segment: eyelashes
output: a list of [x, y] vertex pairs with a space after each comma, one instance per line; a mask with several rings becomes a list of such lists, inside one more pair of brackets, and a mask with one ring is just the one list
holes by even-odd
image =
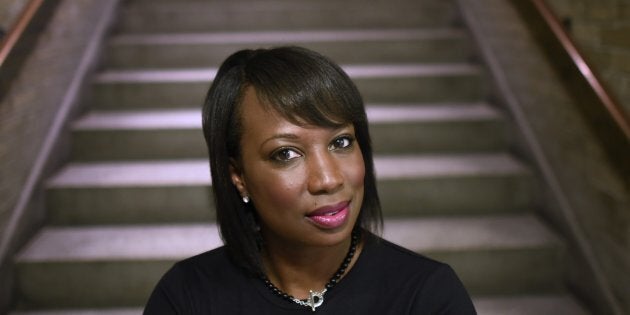
[[346, 149], [352, 146], [354, 141], [354, 138], [348, 135], [342, 135], [342, 136], [335, 138], [331, 143], [328, 148], [331, 151], [342, 149]]
[[[294, 147], [280, 147], [272, 152], [270, 155], [270, 160], [274, 162], [285, 164], [293, 161], [304, 156], [304, 155], [298, 148]], [[354, 136], [350, 135], [342, 135], [335, 138], [330, 142], [328, 146], [328, 150], [332, 152], [339, 151], [345, 151], [349, 150], [354, 147], [355, 140]]]
[[302, 154], [297, 151], [298, 150], [290, 147], [283, 147], [274, 151], [271, 155], [271, 160], [277, 162], [288, 162], [295, 159], [300, 157], [303, 156]]

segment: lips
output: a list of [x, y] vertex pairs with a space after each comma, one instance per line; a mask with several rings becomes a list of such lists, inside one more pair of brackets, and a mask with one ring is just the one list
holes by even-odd
[[350, 202], [346, 201], [334, 205], [322, 207], [315, 210], [307, 214], [307, 218], [316, 225], [321, 228], [328, 229], [333, 229], [337, 228], [341, 226], [347, 221], [349, 212], [349, 206]]

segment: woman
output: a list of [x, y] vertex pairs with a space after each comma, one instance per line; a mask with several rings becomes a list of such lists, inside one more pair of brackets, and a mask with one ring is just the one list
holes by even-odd
[[203, 129], [209, 150], [212, 179], [218, 221], [224, 246], [177, 263], [158, 283], [145, 309], [145, 314], [305, 314], [315, 312], [329, 314], [475, 314], [470, 298], [451, 268], [392, 244], [376, 236], [382, 224], [381, 212], [376, 186], [367, 118], [359, 92], [346, 74], [330, 60], [312, 51], [295, 47], [283, 47], [267, 50], [243, 50], [232, 55], [222, 64], [208, 93], [203, 110]]

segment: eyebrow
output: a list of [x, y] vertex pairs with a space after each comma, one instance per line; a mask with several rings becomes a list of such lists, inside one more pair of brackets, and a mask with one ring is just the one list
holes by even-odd
[[274, 135], [273, 136], [265, 140], [261, 145], [261, 147], [265, 145], [268, 142], [277, 139], [290, 139], [294, 140], [295, 139], [299, 139], [299, 138], [296, 134], [288, 133], [282, 133]]
[[[292, 140], [299, 139], [299, 136], [295, 134], [291, 133], [281, 133], [272, 136], [262, 142], [261, 147], [262, 147], [268, 142], [277, 139], [290, 139]], [[338, 128], [333, 128], [334, 132], [338, 132], [346, 128], [352, 124], [348, 124], [341, 126]]]

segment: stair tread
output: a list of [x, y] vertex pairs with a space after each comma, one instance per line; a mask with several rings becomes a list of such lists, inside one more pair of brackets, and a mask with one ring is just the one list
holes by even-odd
[[188, 224], [184, 225], [152, 226], [100, 226], [78, 227], [47, 227], [42, 230], [18, 257], [22, 262], [112, 260], [123, 259], [166, 259], [181, 258], [193, 255], [221, 245], [216, 224]]
[[[48, 181], [48, 188], [66, 188], [73, 187], [78, 188], [101, 187], [139, 186], [186, 185], [210, 185], [209, 164], [204, 158], [194, 160], [145, 161], [98, 162], [90, 163], [71, 163], [67, 165]], [[459, 176], [474, 176], [484, 174], [499, 175], [524, 173], [528, 171], [524, 165], [506, 153], [500, 153], [478, 154], [412, 155], [382, 156], [375, 157], [375, 166], [378, 179], [426, 177]]]
[[246, 44], [283, 43], [292, 44], [296, 42], [317, 42], [328, 41], [332, 42], [363, 41], [372, 41], [419, 40], [453, 38], [463, 38], [464, 34], [462, 30], [451, 28], [422, 28], [418, 29], [383, 29], [361, 30], [314, 30], [292, 31], [246, 31], [190, 33], [120, 34], [111, 38], [109, 43], [116, 45], [168, 45], [191, 44]]
[[473, 298], [476, 309], [479, 314], [488, 315], [528, 315], [532, 314], [543, 315], [572, 314], [570, 315], [585, 315], [589, 314], [575, 299], [568, 295], [550, 295], [544, 296], [522, 295], [524, 296], [504, 297], [493, 297]]
[[[453, 4], [449, 1], [382, 1], [372, 2], [367, 6], [361, 1], [341, 2], [301, 1], [262, 1], [237, 2], [231, 1], [197, 1], [169, 2], [160, 1], [149, 4], [132, 2], [123, 10], [118, 24], [122, 30], [129, 32], [176, 32], [184, 30], [231, 29], [289, 29], [330, 28], [335, 29], [365, 27], [404, 27], [422, 25], [446, 25], [452, 20]], [[159, 23], [168, 17], [171, 23]], [[352, 12], [352, 18], [348, 18], [348, 12]]]
[[186, 68], [218, 66], [229, 54], [241, 49], [264, 48], [291, 45], [298, 45], [321, 53], [341, 64], [394, 63], [398, 64], [413, 63], [439, 63], [467, 61], [473, 54], [474, 47], [461, 27], [453, 26], [439, 27], [407, 28], [401, 29], [368, 29], [328, 30], [324, 29], [302, 30], [270, 30], [213, 32], [206, 30], [196, 33], [164, 33], [148, 34], [124, 33], [115, 35], [107, 41], [107, 55], [103, 69], [139, 69]]
[[[170, 109], [111, 111], [93, 111], [86, 114], [73, 124], [73, 130], [132, 130], [155, 129], [201, 129], [201, 109], [196, 108], [188, 109]], [[490, 120], [500, 118], [499, 113], [489, 105], [485, 103], [478, 102], [476, 103], [444, 104], [414, 104], [396, 105], [376, 104], [366, 106], [368, 117], [371, 123], [404, 122], [459, 121]]]
[[[217, 225], [213, 223], [201, 224], [115, 226], [47, 227], [40, 231], [18, 256], [18, 262], [28, 263], [61, 261], [133, 260], [152, 259], [180, 259], [197, 254], [221, 245]], [[386, 219], [384, 238], [417, 252], [476, 250], [491, 250], [546, 247], [559, 245], [560, 240], [531, 214], [505, 216], [409, 218], [405, 219]]]
[[515, 215], [492, 215], [465, 217], [439, 217], [417, 218], [413, 219], [403, 218], [386, 219], [383, 237], [414, 251], [420, 252], [427, 251], [452, 251], [482, 249], [486, 250], [510, 248], [522, 248], [543, 247], [551, 245], [558, 245], [560, 241], [553, 233], [532, 214], [517, 214]]
[[[342, 67], [352, 79], [363, 78], [413, 77], [456, 75], [470, 75], [479, 74], [481, 70], [479, 66], [467, 63], [453, 63], [431, 64], [414, 63], [412, 64], [381, 64], [359, 65], [346, 65]], [[107, 70], [96, 75], [94, 81], [97, 83], [159, 83], [206, 82], [210, 81], [216, 74], [218, 68], [212, 67], [206, 68], [166, 69], [141, 69]]]

